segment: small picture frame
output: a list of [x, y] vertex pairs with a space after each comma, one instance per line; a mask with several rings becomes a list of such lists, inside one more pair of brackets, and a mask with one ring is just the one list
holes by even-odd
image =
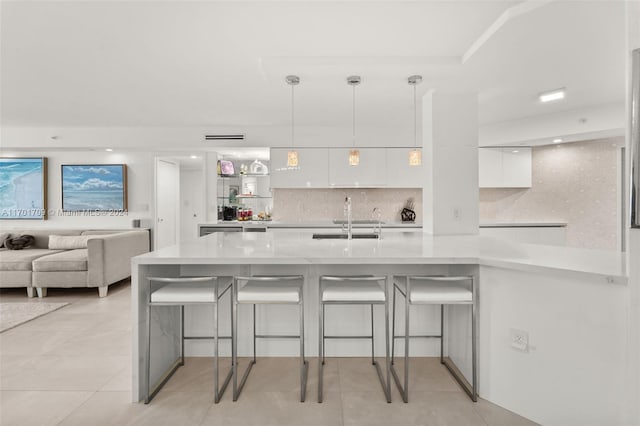
[[230, 185], [229, 188], [229, 203], [231, 204], [236, 203], [237, 199], [237, 197], [239, 194], [239, 186], [237, 185]]
[[62, 199], [62, 211], [67, 212], [90, 211], [103, 211], [118, 212], [127, 210], [127, 164], [73, 164], [71, 165], [61, 165]]

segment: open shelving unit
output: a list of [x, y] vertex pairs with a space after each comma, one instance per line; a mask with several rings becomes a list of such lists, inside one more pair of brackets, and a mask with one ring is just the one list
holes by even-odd
[[[246, 174], [228, 175], [218, 175], [217, 204], [223, 208], [227, 207], [250, 208], [255, 216], [261, 212], [271, 211], [273, 205], [269, 174], [260, 174], [244, 173]], [[240, 163], [240, 161], [230, 159], [236, 163]]]

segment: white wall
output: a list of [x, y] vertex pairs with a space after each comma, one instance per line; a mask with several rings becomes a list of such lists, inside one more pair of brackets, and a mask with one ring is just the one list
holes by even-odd
[[[627, 369], [626, 374], [628, 378], [627, 385], [628, 424], [640, 425], [640, 229], [630, 229], [628, 236], [628, 260], [629, 270], [628, 303], [628, 319], [629, 323], [628, 332]], [[634, 1], [627, 1], [628, 39], [628, 48], [629, 52], [640, 47], [640, 2]], [[630, 120], [627, 127], [627, 152], [631, 152], [630, 141]], [[626, 117], [630, 118], [630, 101], [627, 106], [628, 110]], [[629, 62], [628, 77], [632, 74]], [[628, 102], [630, 99], [630, 90], [628, 90]]]
[[[132, 219], [141, 219], [141, 227], [153, 228], [154, 210], [154, 177], [153, 154], [140, 152], [106, 152], [78, 151], [74, 152], [58, 151], [41, 151], [37, 152], [29, 151], [8, 151], [2, 150], [0, 156], [22, 156], [26, 157], [43, 156], [48, 158], [48, 202], [49, 216], [48, 220], [4, 220], [0, 222], [0, 227], [5, 229], [18, 228], [130, 228]], [[128, 192], [128, 211], [126, 215], [98, 216], [64, 216], [62, 212], [61, 177], [61, 164], [127, 164]]]
[[[606, 283], [604, 278], [573, 277], [569, 275], [513, 271], [489, 267], [481, 267], [480, 299], [480, 396], [545, 426], [624, 425], [625, 401], [627, 318], [626, 310], [627, 286]], [[531, 350], [526, 353], [510, 348], [509, 329], [528, 331]]]

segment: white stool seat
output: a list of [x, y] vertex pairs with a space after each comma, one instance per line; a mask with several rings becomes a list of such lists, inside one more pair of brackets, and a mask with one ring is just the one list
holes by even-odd
[[322, 302], [384, 302], [386, 298], [385, 292], [381, 285], [373, 281], [356, 281], [350, 280], [341, 282], [331, 282], [327, 281], [323, 286], [322, 293]]
[[300, 303], [302, 284], [300, 283], [260, 282], [248, 281], [246, 285], [237, 290], [237, 301], [240, 303]]
[[151, 295], [151, 303], [216, 303], [216, 295], [215, 288], [210, 281], [209, 283], [172, 283], [154, 291]]
[[[473, 300], [473, 295], [471, 289], [463, 284], [460, 279], [454, 281], [447, 277], [440, 279], [412, 279], [409, 299], [410, 303], [425, 304], [470, 304]], [[406, 277], [396, 277], [396, 283], [406, 295]]]

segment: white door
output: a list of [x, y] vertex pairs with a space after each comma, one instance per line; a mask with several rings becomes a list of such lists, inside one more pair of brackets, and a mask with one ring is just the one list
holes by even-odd
[[186, 241], [198, 238], [198, 232], [197, 225], [204, 222], [204, 209], [205, 205], [204, 198], [204, 174], [203, 170], [191, 169], [181, 169], [180, 174], [180, 196], [181, 224], [180, 241]]
[[179, 181], [180, 177], [178, 164], [162, 159], [157, 159], [156, 192], [157, 196], [156, 235], [156, 249], [160, 249], [177, 243], [178, 239], [179, 207], [179, 191], [180, 185]]

